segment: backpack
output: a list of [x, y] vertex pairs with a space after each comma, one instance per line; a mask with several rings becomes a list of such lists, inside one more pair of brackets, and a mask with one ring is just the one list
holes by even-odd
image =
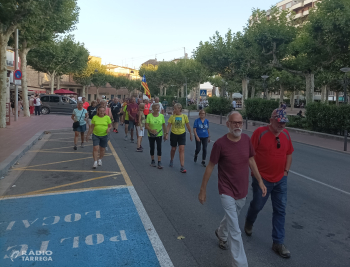
[[36, 99], [35, 97], [33, 103], [36, 104]]

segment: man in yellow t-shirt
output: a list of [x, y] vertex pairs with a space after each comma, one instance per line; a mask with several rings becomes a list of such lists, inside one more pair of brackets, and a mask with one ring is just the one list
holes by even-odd
[[181, 166], [180, 170], [183, 174], [187, 172], [184, 167], [184, 152], [186, 141], [186, 131], [185, 124], [190, 134], [190, 140], [192, 141], [193, 137], [191, 129], [187, 115], [182, 114], [182, 106], [179, 102], [174, 105], [174, 114], [169, 118], [167, 128], [166, 139], [167, 141], [168, 135], [167, 135], [171, 128], [170, 142], [171, 146], [171, 158], [169, 166], [173, 168], [173, 161], [177, 147], [179, 145], [179, 154]]

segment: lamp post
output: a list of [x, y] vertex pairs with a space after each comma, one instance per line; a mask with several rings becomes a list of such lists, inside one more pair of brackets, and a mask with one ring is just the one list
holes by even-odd
[[266, 88], [266, 79], [270, 77], [266, 75], [264, 75], [260, 77], [263, 78], [264, 82], [263, 81], [264, 95], [264, 99], [268, 98], [267, 97]]
[[340, 69], [343, 73], [344, 71], [343, 87], [344, 85], [344, 94], [343, 96], [344, 100], [344, 104], [347, 104], [347, 87], [349, 83], [349, 79], [348, 79], [346, 74], [349, 72], [350, 72], [350, 68], [349, 67], [345, 67]]
[[[343, 73], [344, 71], [344, 78], [343, 83], [344, 89], [344, 93], [343, 98], [344, 96], [344, 104], [347, 104], [347, 87], [349, 83], [349, 79], [348, 79], [346, 74], [350, 71], [350, 69], [349, 67], [345, 67], [340, 69]], [[346, 128], [344, 131], [344, 151], [347, 151], [347, 138], [348, 132]]]

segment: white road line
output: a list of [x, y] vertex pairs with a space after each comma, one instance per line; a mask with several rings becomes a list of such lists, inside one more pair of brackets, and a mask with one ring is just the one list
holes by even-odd
[[343, 193], [350, 196], [350, 192], [345, 191], [340, 189], [327, 184], [314, 179], [304, 175], [298, 173], [293, 171], [289, 171], [292, 173], [302, 177], [309, 180], [320, 184], [335, 190]]
[[154, 250], [160, 264], [160, 266], [165, 267], [172, 267], [174, 266], [169, 256], [152, 223], [143, 205], [134, 188], [135, 187], [128, 187], [131, 196], [140, 217]]

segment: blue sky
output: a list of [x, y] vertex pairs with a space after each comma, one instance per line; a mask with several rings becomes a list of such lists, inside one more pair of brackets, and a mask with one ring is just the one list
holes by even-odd
[[142, 63], [157, 56], [158, 60], [170, 60], [184, 56], [183, 46], [190, 57], [193, 51], [198, 45], [200, 41], [207, 41], [217, 31], [224, 35], [230, 27], [234, 32], [241, 31], [246, 24], [253, 8], [267, 9], [278, 2], [274, 0], [216, 0], [212, 1], [204, 0], [181, 0], [171, 1], [150, 0], [146, 1], [84, 0], [78, 0], [80, 11], [79, 22], [76, 29], [73, 33], [77, 41], [83, 42], [91, 55], [102, 57], [102, 64], [108, 63], [138, 68]]

